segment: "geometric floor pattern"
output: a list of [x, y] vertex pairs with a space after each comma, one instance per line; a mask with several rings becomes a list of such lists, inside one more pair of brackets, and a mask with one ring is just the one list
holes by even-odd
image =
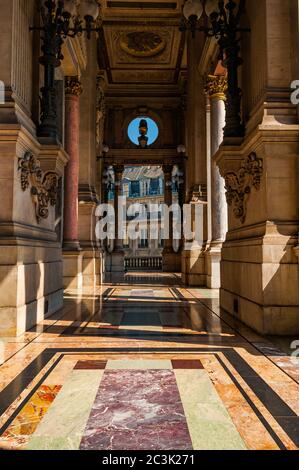
[[274, 450], [284, 449], [299, 450], [299, 365], [269, 341], [219, 310], [218, 291], [184, 288], [176, 276], [136, 274], [118, 283], [111, 283], [96, 289], [66, 293], [65, 308], [18, 339], [4, 339], [5, 361], [0, 368], [0, 449], [18, 449], [43, 450], [48, 449], [103, 450]]

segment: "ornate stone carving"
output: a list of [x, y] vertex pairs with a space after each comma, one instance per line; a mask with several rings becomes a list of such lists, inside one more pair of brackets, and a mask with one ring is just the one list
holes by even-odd
[[76, 96], [80, 96], [82, 93], [83, 89], [81, 83], [78, 78], [79, 77], [73, 76], [69, 76], [65, 77], [65, 93], [68, 94]]
[[227, 192], [226, 195], [228, 205], [233, 206], [233, 211], [236, 218], [240, 219], [242, 224], [245, 223], [247, 212], [247, 203], [253, 187], [257, 190], [260, 190], [261, 179], [263, 172], [263, 160], [257, 157], [256, 153], [251, 153], [242, 163], [240, 170], [237, 173], [233, 172], [229, 172], [225, 174], [225, 187]]
[[210, 98], [215, 98], [217, 97], [224, 100], [226, 99], [226, 94], [228, 86], [227, 81], [227, 77], [222, 75], [208, 75], [207, 79], [206, 80], [205, 91]]
[[55, 206], [57, 201], [57, 195], [59, 179], [58, 175], [52, 171], [43, 172], [40, 166], [40, 163], [34, 155], [30, 152], [26, 152], [22, 158], [19, 158], [19, 164], [18, 168], [20, 172], [21, 186], [22, 190], [25, 191], [31, 186], [31, 193], [32, 199], [35, 205], [37, 222], [40, 223], [41, 219], [47, 219], [49, 215], [49, 205]]
[[158, 54], [164, 50], [166, 45], [165, 41], [159, 34], [148, 31], [136, 31], [134, 32], [130, 32], [126, 34], [121, 38], [120, 43], [122, 50], [131, 55], [137, 57], [152, 57]]

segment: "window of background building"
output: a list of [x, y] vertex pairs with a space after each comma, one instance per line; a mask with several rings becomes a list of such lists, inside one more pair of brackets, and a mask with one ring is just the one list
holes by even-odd
[[130, 187], [130, 197], [140, 197], [140, 182], [138, 181], [132, 181]]
[[159, 178], [155, 178], [150, 181], [150, 195], [159, 195], [160, 191], [160, 185]]
[[139, 248], [148, 248], [148, 246], [147, 229], [142, 229], [141, 232], [141, 238], [139, 240]]

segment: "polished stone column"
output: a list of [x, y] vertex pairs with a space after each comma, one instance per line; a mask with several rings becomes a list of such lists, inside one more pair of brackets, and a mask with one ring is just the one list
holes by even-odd
[[64, 250], [72, 251], [79, 250], [80, 246], [78, 240], [78, 205], [79, 159], [79, 97], [82, 92], [82, 87], [77, 77], [66, 77], [65, 84], [65, 149], [69, 156], [69, 161], [65, 171], [65, 185], [64, 208]]
[[[173, 248], [173, 215], [174, 214], [170, 213], [169, 220], [169, 235], [164, 241], [164, 246], [162, 254], [163, 258], [163, 270], [166, 272], [175, 272], [175, 254]], [[172, 204], [172, 180], [173, 164], [164, 164], [162, 167], [164, 175], [164, 202], [166, 206], [170, 207]], [[164, 228], [164, 237], [165, 235], [165, 226]]]
[[64, 185], [65, 189], [64, 198], [64, 230], [63, 253], [63, 277], [64, 287], [78, 289], [82, 288], [83, 272], [83, 256], [78, 239], [78, 201], [79, 179], [79, 139], [80, 115], [79, 98], [82, 91], [82, 86], [77, 77], [66, 77], [65, 82], [65, 149], [69, 156], [69, 161], [65, 171], [65, 178]]
[[180, 254], [182, 250], [184, 245], [183, 234], [183, 212], [186, 196], [186, 167], [185, 160], [184, 162], [178, 165], [179, 174], [178, 195], [178, 203], [181, 209], [181, 221], [182, 233], [181, 238], [179, 244], [179, 248]]
[[[209, 76], [207, 83], [207, 91], [210, 99], [211, 107], [211, 156], [213, 157], [218, 150], [223, 140], [223, 131], [225, 124], [225, 93], [227, 86], [227, 79], [223, 76]], [[215, 162], [212, 158], [211, 167], [211, 177], [212, 217], [212, 246], [221, 246], [225, 239], [228, 225], [227, 216], [227, 206], [225, 192], [225, 185], [224, 178], [221, 177], [219, 169]]]
[[223, 140], [223, 131], [225, 124], [225, 94], [227, 86], [227, 80], [225, 76], [219, 75], [217, 76], [209, 76], [207, 80], [206, 89], [207, 94], [210, 100], [210, 127], [211, 149], [211, 189], [210, 193], [211, 205], [211, 237], [210, 248], [208, 252], [208, 274], [207, 281], [208, 287], [216, 288], [220, 288], [220, 266], [222, 245], [225, 239], [228, 228], [228, 216], [225, 192], [225, 184], [224, 180], [221, 176], [218, 167], [213, 159]]
[[115, 184], [114, 207], [115, 213], [115, 235], [114, 252], [123, 251], [123, 242], [122, 238], [119, 238], [119, 212], [120, 208], [118, 202], [118, 198], [122, 195], [121, 188], [121, 183], [123, 175], [124, 170], [124, 166], [122, 165], [116, 165], [112, 168], [114, 168]]
[[176, 176], [178, 195], [177, 201], [176, 201], [180, 208], [181, 212], [180, 216], [181, 230], [181, 236], [176, 246], [176, 250], [174, 254], [175, 256], [175, 267], [174, 265], [175, 272], [180, 273], [182, 270], [182, 257], [184, 246], [183, 223], [184, 222], [183, 217], [183, 211], [185, 202], [186, 192], [186, 168], [185, 161], [183, 161], [177, 165], [178, 169], [178, 173]]
[[114, 208], [115, 214], [115, 234], [114, 247], [112, 255], [111, 272], [120, 273], [124, 273], [124, 258], [123, 239], [119, 235], [119, 210], [120, 210], [118, 198], [122, 195], [121, 188], [121, 183], [123, 176], [124, 169], [124, 165], [113, 165], [115, 181]]

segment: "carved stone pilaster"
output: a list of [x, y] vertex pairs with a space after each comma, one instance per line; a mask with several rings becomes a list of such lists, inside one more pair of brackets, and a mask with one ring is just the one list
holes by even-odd
[[253, 188], [259, 191], [260, 187], [261, 179], [263, 172], [263, 160], [257, 157], [257, 156], [254, 152], [244, 159], [238, 172], [229, 172], [225, 174], [225, 185], [227, 202], [229, 206], [233, 206], [233, 212], [236, 218], [241, 220], [241, 223], [244, 224], [246, 219], [247, 211], [247, 202]]
[[20, 172], [21, 186], [22, 190], [25, 191], [31, 186], [31, 193], [32, 199], [35, 205], [36, 218], [38, 223], [40, 223], [41, 219], [47, 219], [49, 215], [49, 206], [55, 206], [57, 201], [58, 182], [59, 178], [57, 174], [52, 171], [43, 172], [40, 166], [40, 163], [34, 155], [30, 152], [25, 152], [24, 156], [19, 159], [19, 164], [18, 168]]

